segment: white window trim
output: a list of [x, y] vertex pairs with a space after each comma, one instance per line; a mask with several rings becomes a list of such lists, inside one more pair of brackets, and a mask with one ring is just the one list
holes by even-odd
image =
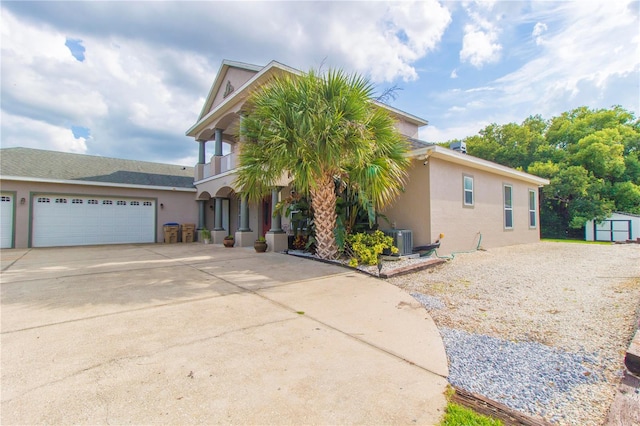
[[[503, 225], [505, 230], [510, 230], [514, 229], [514, 225], [513, 202], [513, 186], [509, 184], [503, 184], [503, 189], [502, 193], [503, 201], [503, 212], [504, 210], [503, 219]], [[507, 186], [510, 190], [510, 207], [507, 206], [506, 194], [506, 190]], [[511, 226], [507, 226], [507, 212], [511, 212], [510, 216], [511, 218]]]
[[[536, 229], [538, 220], [537, 217], [537, 207], [538, 203], [537, 196], [537, 191], [529, 188], [528, 195], [528, 199], [529, 209], [528, 207], [529, 216], [528, 220], [530, 229]], [[533, 199], [533, 206], [530, 204]], [[531, 220], [533, 218], [533, 225]], [[533, 193], [533, 198], [531, 197]], [[532, 215], [533, 212], [533, 216]]]
[[[469, 207], [474, 207], [475, 203], [475, 192], [474, 177], [470, 175], [463, 175], [463, 206], [466, 207], [471, 208]], [[471, 203], [467, 203], [466, 199], [466, 195], [468, 191], [465, 184], [467, 179], [470, 179], [471, 183], [471, 188], [470, 192], [471, 194]]]

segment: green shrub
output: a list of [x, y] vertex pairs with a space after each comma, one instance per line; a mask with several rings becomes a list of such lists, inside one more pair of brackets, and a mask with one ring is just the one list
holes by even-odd
[[360, 263], [367, 265], [376, 265], [378, 262], [378, 257], [382, 254], [385, 249], [389, 249], [393, 253], [397, 253], [398, 249], [393, 244], [393, 238], [385, 235], [382, 231], [378, 230], [372, 233], [360, 233], [348, 235], [346, 240], [354, 256], [349, 263], [352, 267]]

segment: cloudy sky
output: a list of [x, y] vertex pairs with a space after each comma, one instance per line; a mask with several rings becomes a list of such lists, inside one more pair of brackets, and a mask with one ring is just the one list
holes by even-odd
[[163, 1], [39, 2], [3, 0], [1, 7], [1, 147], [19, 146], [193, 166], [197, 158], [197, 143], [183, 134], [194, 123], [223, 58], [263, 66], [273, 59], [303, 71], [320, 66], [339, 67], [369, 76], [379, 92], [396, 85], [399, 89], [389, 104], [430, 121], [420, 132], [421, 139], [435, 143], [473, 135], [489, 123], [521, 122], [530, 115], [539, 114], [546, 118], [582, 105], [600, 109], [619, 104], [640, 116], [640, 2], [619, 0], [543, 1], [440, 1], [392, 2], [292, 1], [230, 2], [214, 1], [176, 2]]

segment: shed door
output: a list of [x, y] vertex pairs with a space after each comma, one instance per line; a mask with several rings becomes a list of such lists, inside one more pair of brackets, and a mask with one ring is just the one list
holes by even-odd
[[155, 243], [155, 201], [146, 199], [136, 199], [120, 197], [94, 197], [52, 194], [38, 194], [33, 199], [33, 207], [32, 247], [71, 246], [100, 244]]
[[14, 207], [15, 197], [10, 194], [2, 194], [0, 200], [0, 248], [13, 248], [14, 223]]
[[615, 220], [611, 219], [598, 223], [594, 223], [594, 237], [595, 241], [624, 241], [632, 238], [631, 220]]

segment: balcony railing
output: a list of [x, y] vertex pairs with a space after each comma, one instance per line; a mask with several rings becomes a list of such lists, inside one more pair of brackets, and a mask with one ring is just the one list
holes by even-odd
[[224, 156], [213, 156], [210, 163], [196, 165], [195, 172], [195, 180], [197, 181], [228, 172], [234, 170], [236, 166], [237, 157], [235, 153], [231, 153]]
[[224, 173], [232, 170], [236, 168], [236, 154], [234, 153], [230, 153], [220, 158], [220, 170], [218, 174]]

